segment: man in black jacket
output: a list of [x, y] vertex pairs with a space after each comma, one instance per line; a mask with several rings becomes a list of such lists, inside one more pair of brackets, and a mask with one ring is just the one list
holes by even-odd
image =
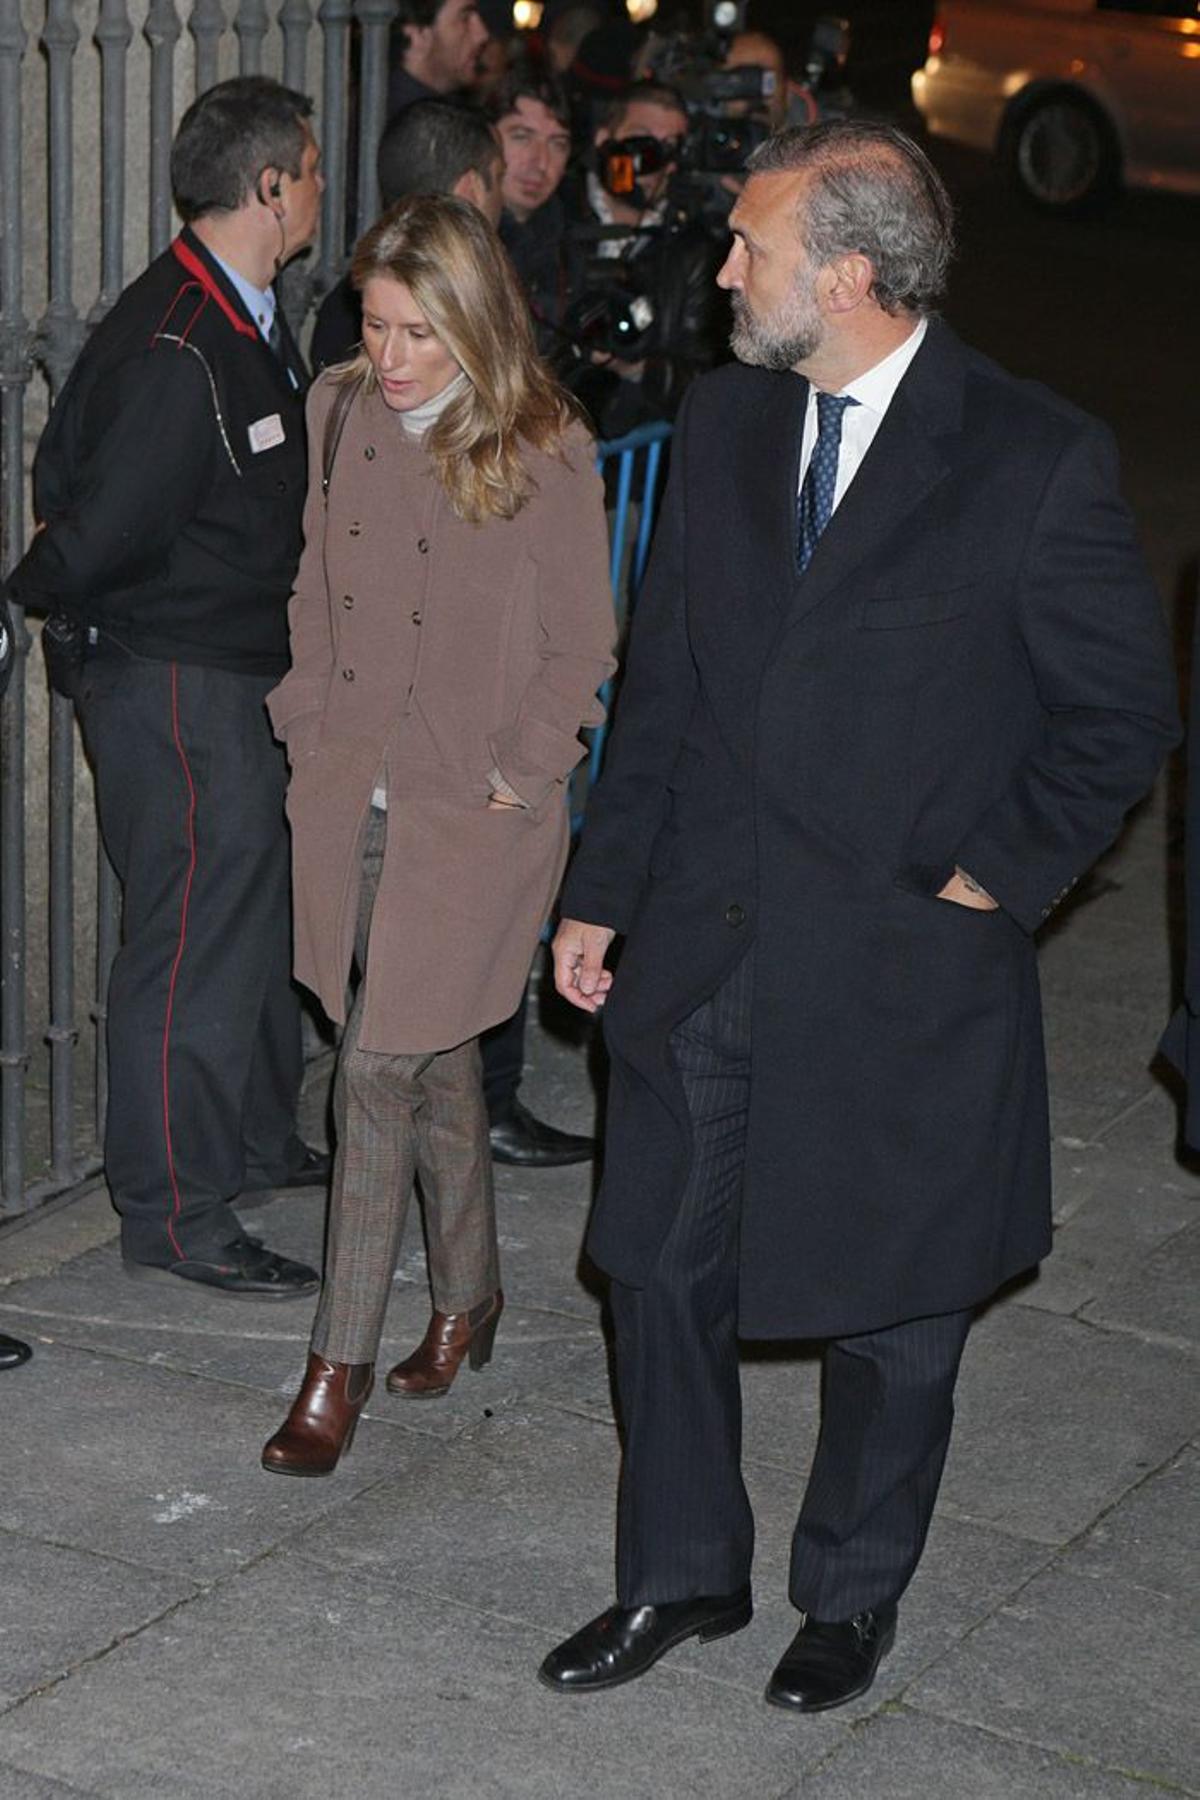
[[307, 97], [251, 76], [212, 87], [183, 116], [170, 166], [183, 232], [125, 293], [85, 346], [46, 429], [34, 466], [35, 510], [41, 526], [10, 584], [25, 607], [48, 614], [51, 640], [79, 645], [78, 665], [57, 679], [73, 691], [95, 771], [101, 833], [123, 888], [123, 933], [108, 992], [109, 1106], [104, 1157], [129, 1273], [180, 1276], [232, 1294], [286, 1299], [315, 1290], [316, 1272], [268, 1251], [245, 1233], [229, 1203], [241, 1192], [323, 1181], [328, 1162], [300, 1142], [293, 1121], [302, 1069], [298, 1001], [290, 980], [289, 861], [283, 806], [286, 770], [262, 703], [288, 663], [286, 605], [298, 557], [307, 468], [302, 400], [307, 374], [272, 290], [275, 274], [315, 236], [322, 183]]

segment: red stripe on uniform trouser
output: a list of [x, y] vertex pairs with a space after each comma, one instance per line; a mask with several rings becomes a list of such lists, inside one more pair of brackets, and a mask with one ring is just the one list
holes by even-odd
[[177, 1257], [183, 1261], [184, 1253], [175, 1234], [175, 1223], [181, 1214], [181, 1200], [175, 1167], [170, 1123], [169, 1058], [176, 984], [186, 944], [190, 900], [196, 865], [195, 813], [196, 795], [192, 774], [180, 734], [178, 700], [178, 665], [170, 664], [172, 736], [182, 769], [188, 794], [187, 821], [188, 865], [180, 911], [179, 938], [169, 980], [161, 1053], [163, 1124], [171, 1202], [166, 1221], [169, 1241]]

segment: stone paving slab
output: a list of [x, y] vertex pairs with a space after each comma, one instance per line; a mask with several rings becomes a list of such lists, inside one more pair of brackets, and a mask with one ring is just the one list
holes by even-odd
[[[0, 1287], [0, 1329], [38, 1334], [43, 1341], [102, 1351], [178, 1372], [264, 1390], [279, 1404], [295, 1395], [304, 1370], [315, 1298], [293, 1302], [233, 1301], [194, 1284], [146, 1284], [132, 1281], [123, 1273], [114, 1244], [77, 1256], [58, 1272]], [[493, 1361], [484, 1371], [466, 1373], [449, 1398], [436, 1404], [407, 1406], [385, 1395], [381, 1382], [367, 1414], [441, 1437], [452, 1436], [486, 1409], [504, 1406], [543, 1383], [546, 1369], [580, 1346], [596, 1345], [602, 1362], [595, 1301], [588, 1301], [591, 1316], [507, 1304]], [[423, 1270], [410, 1260], [402, 1264], [393, 1291], [380, 1359], [382, 1369], [409, 1353], [421, 1339], [430, 1311]], [[275, 1236], [289, 1254], [303, 1253], [302, 1233], [315, 1229], [316, 1208], [322, 1203], [305, 1196], [261, 1209], [289, 1227]]]
[[[543, 1652], [611, 1602], [615, 1591], [614, 1541], [618, 1448], [613, 1428], [554, 1408], [499, 1414], [450, 1446], [438, 1468], [378, 1483], [292, 1541], [291, 1553], [337, 1572], [347, 1568], [400, 1588], [537, 1627]], [[1046, 1562], [1046, 1549], [943, 1517], [935, 1526], [918, 1581], [905, 1602], [901, 1637], [873, 1692], [845, 1718], [878, 1708], [958, 1640], [983, 1615], [1019, 1589]], [[671, 1654], [670, 1665], [759, 1696], [771, 1669], [800, 1622], [787, 1599], [788, 1556], [801, 1485], [785, 1470], [756, 1467], [747, 1472], [757, 1531], [754, 1579], [756, 1615], [749, 1630], [708, 1646], [689, 1641]]]
[[1200, 1450], [1190, 1446], [1181, 1456], [1141, 1484], [1108, 1513], [1072, 1548], [1072, 1565], [1079, 1574], [1102, 1581], [1122, 1580], [1142, 1590], [1152, 1608], [1159, 1600], [1184, 1612], [1190, 1606], [1193, 1618], [1200, 1607]]
[[[111, 1800], [171, 1795], [171, 1800], [325, 1800], [388, 1794], [407, 1800], [555, 1800], [602, 1791], [607, 1800], [691, 1800], [698, 1791], [731, 1800], [768, 1800], [791, 1786], [802, 1760], [839, 1741], [849, 1726], [830, 1720], [800, 1739], [793, 1722], [752, 1699], [663, 1666], [626, 1690], [575, 1704], [542, 1688], [529, 1674], [543, 1649], [540, 1634], [346, 1571], [335, 1573], [280, 1553], [145, 1632], [59, 1687], [0, 1718], [0, 1758], [59, 1780], [87, 1784]], [[169, 1696], [170, 1728], [151, 1699]]]
[[[261, 1445], [278, 1422], [278, 1408], [260, 1394], [143, 1365], [58, 1346], [38, 1353], [26, 1368], [4, 1378], [5, 1473], [0, 1489], [0, 1529], [108, 1555], [152, 1571], [206, 1583], [241, 1568], [334, 1503], [326, 1483], [269, 1478], [257, 1464]], [[367, 1424], [359, 1433], [345, 1479], [352, 1490], [394, 1470], [404, 1456], [426, 1461], [438, 1451], [426, 1436]]]
[[1200, 1220], [1178, 1233], [1110, 1286], [1084, 1309], [1084, 1318], [1146, 1335], [1200, 1347]]
[[1195, 1657], [1194, 1613], [1166, 1601], [1148, 1606], [1144, 1591], [1119, 1575], [1101, 1577], [1068, 1559], [1032, 1581], [1018, 1599], [981, 1624], [962, 1648], [917, 1680], [907, 1697], [915, 1707], [1161, 1783], [1195, 1784], [1200, 1773], [1200, 1676]]
[[975, 1326], [965, 1354], [956, 1397], [957, 1419], [941, 1493], [943, 1503], [972, 1519], [1051, 1544], [1066, 1543], [1151, 1470], [1163, 1465], [1194, 1434], [1200, 1409], [1194, 1356], [1049, 1313], [1019, 1301], [993, 1306]]
[[0, 1761], [0, 1795], [5, 1800], [102, 1800], [95, 1789], [67, 1784], [21, 1770]]
[[1197, 1218], [1196, 1198], [1186, 1190], [1179, 1170], [1151, 1174], [1137, 1158], [1102, 1143], [1055, 1155], [1056, 1225], [1053, 1252], [1042, 1266], [1036, 1280], [1020, 1292], [1021, 1303], [1060, 1313], [1075, 1313], [1092, 1303], [1101, 1303], [1100, 1313], [1090, 1307], [1087, 1316], [1106, 1317], [1109, 1299], [1147, 1259]]
[[[0, 1530], [0, 1592], [4, 1597], [0, 1620], [0, 1712], [36, 1687], [58, 1678], [87, 1657], [99, 1655], [118, 1640], [197, 1592], [194, 1583], [183, 1577], [157, 1574], [114, 1559], [41, 1542], [27, 1535]], [[0, 1769], [0, 1796], [8, 1797]]]
[[1056, 1101], [1075, 1100], [1117, 1111], [1141, 1096], [1150, 1084], [1149, 1066], [1166, 1019], [1165, 1012], [1151, 1020], [1140, 1010], [1130, 1010], [1094, 999], [1082, 1007], [1066, 997], [1058, 1006], [1050, 995], [1045, 1007], [1045, 1037], [1048, 1060], [1055, 1073]]
[[869, 1795], [884, 1800], [928, 1800], [928, 1795], [946, 1793], [948, 1774], [956, 1794], [971, 1800], [1154, 1800], [1154, 1796], [1179, 1795], [1181, 1788], [1105, 1770], [1094, 1763], [1041, 1750], [986, 1731], [970, 1729], [905, 1708], [883, 1712], [858, 1727], [853, 1736], [787, 1796], [787, 1800], [862, 1800]]

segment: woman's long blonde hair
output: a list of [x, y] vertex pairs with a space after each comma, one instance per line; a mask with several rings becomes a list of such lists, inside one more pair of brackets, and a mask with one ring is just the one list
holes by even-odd
[[[497, 235], [474, 205], [450, 195], [415, 195], [399, 201], [356, 243], [350, 269], [352, 283], [360, 295], [369, 279], [385, 277], [404, 284], [439, 339], [468, 376], [468, 387], [445, 408], [426, 440], [438, 476], [457, 515], [472, 523], [514, 518], [536, 489], [522, 459], [523, 447], [559, 453], [566, 428], [578, 414], [573, 402], [552, 378], [536, 353], [527, 303]], [[342, 379], [363, 379], [371, 392], [376, 379], [365, 351], [336, 372]]]

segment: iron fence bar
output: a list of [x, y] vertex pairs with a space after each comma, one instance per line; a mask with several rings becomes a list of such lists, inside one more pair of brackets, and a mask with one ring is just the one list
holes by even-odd
[[322, 133], [325, 186], [322, 203], [321, 232], [315, 285], [318, 296], [325, 293], [340, 276], [345, 254], [348, 88], [350, 27], [352, 16], [352, 0], [322, 0], [317, 13], [323, 33]]
[[220, 0], [193, 0], [188, 27], [195, 44], [195, 94], [199, 95], [217, 83], [219, 72], [219, 43], [228, 23]]
[[[25, 1109], [28, 1050], [26, 1038], [25, 721], [25, 669], [29, 642], [22, 611], [14, 609], [15, 662], [7, 695], [0, 705], [0, 1200], [14, 1210], [25, 1205]], [[0, 379], [0, 573], [6, 574], [15, 562], [24, 540], [24, 396], [32, 372], [31, 335], [23, 310], [22, 157], [22, 64], [27, 38], [21, 17], [21, 0], [0, 0]]]
[[99, 296], [87, 319], [90, 327], [98, 323], [117, 300], [124, 284], [125, 169], [126, 121], [126, 74], [128, 50], [133, 36], [127, 0], [101, 0], [95, 37], [101, 58], [101, 280]]
[[[50, 1048], [51, 1178], [65, 1186], [74, 1179], [75, 1052], [76, 1044], [74, 953], [76, 915], [73, 854], [75, 729], [73, 704], [54, 693], [49, 704], [49, 1019], [45, 1036]], [[77, 355], [85, 332], [73, 302], [73, 61], [79, 38], [72, 0], [49, 0], [42, 39], [49, 70], [49, 300], [37, 334], [38, 356], [48, 372], [52, 400], [59, 394]]]
[[283, 84], [296, 91], [307, 92], [308, 40], [312, 25], [313, 15], [310, 0], [284, 0], [277, 15], [283, 43]]
[[262, 45], [270, 23], [264, 0], [240, 0], [235, 17], [234, 29], [239, 41], [239, 72], [243, 75], [259, 75], [262, 71]]
[[144, 31], [151, 47], [150, 92], [149, 255], [153, 259], [166, 249], [171, 239], [172, 201], [170, 179], [170, 152], [174, 126], [174, 54], [182, 28], [173, 0], [151, 0]]
[[[283, 83], [295, 90], [307, 93], [308, 38], [313, 25], [313, 10], [309, 0], [283, 0], [277, 15], [283, 46]], [[284, 310], [293, 329], [297, 334], [311, 306], [318, 279], [312, 256], [295, 259], [287, 265], [278, 281], [278, 287]], [[327, 146], [322, 142], [323, 165], [327, 154]]]
[[[95, 35], [101, 55], [101, 133], [102, 155], [101, 228], [101, 292], [88, 320], [94, 326], [114, 304], [124, 286], [125, 160], [127, 134], [126, 78], [128, 52], [133, 36], [127, 0], [100, 0], [100, 17]], [[95, 994], [89, 1011], [94, 1034], [93, 1149], [89, 1162], [94, 1166], [99, 1146], [103, 1145], [107, 1102], [107, 1059], [106, 1030], [108, 981], [119, 935], [120, 890], [97, 828], [95, 893], [96, 911]], [[202, 46], [197, 43], [198, 65]], [[208, 1], [197, 0], [197, 9]]]
[[359, 236], [375, 221], [380, 209], [379, 188], [377, 174], [377, 150], [386, 120], [390, 28], [398, 9], [397, 0], [357, 0], [354, 9], [360, 28], [360, 85], [358, 166], [356, 228]]

